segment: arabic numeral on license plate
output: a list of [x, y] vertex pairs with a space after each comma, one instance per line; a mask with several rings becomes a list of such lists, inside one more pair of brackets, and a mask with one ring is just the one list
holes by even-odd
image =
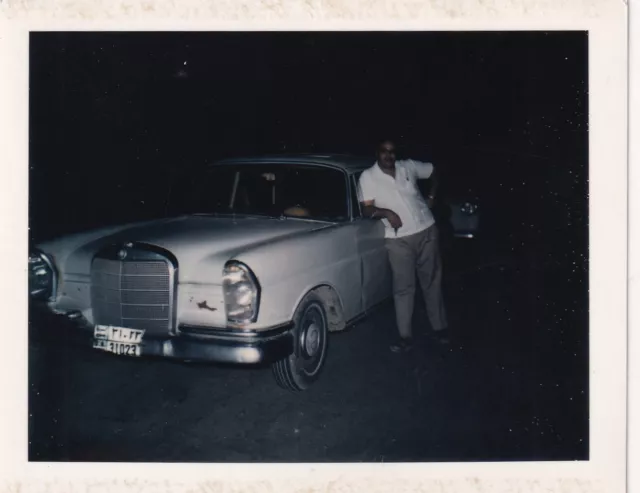
[[120, 355], [133, 356], [139, 356], [139, 347], [134, 344], [130, 344], [114, 342], [109, 342], [106, 348], [109, 352]]

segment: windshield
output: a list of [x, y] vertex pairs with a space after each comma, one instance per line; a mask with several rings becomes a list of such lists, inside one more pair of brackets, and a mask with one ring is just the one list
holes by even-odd
[[207, 214], [218, 213], [260, 215], [275, 217], [295, 217], [327, 221], [342, 221], [348, 219], [348, 210], [345, 174], [339, 170], [315, 166], [293, 165], [277, 163], [253, 165], [220, 165], [209, 168], [193, 182], [192, 186], [181, 194], [186, 200], [182, 200], [181, 212]]

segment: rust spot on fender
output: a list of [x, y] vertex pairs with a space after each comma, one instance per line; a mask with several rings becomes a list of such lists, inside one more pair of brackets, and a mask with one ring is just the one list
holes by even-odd
[[203, 301], [196, 304], [199, 309], [205, 309], [211, 311], [217, 311], [217, 308], [209, 306], [206, 300]]

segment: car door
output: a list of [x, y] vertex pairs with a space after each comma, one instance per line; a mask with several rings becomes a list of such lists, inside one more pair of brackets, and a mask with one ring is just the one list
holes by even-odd
[[357, 193], [357, 182], [360, 172], [350, 176], [351, 181], [352, 211], [357, 248], [361, 263], [361, 289], [363, 310], [367, 310], [391, 296], [392, 290], [392, 280], [389, 262], [384, 240], [385, 227], [380, 220], [363, 218]]

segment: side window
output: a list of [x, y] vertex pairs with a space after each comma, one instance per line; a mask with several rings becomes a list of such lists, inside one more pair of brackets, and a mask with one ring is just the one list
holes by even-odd
[[360, 171], [353, 174], [350, 179], [351, 183], [350, 182], [351, 190], [353, 218], [357, 218], [362, 217], [362, 213], [360, 203], [358, 189], [358, 183], [360, 176], [362, 172]]

